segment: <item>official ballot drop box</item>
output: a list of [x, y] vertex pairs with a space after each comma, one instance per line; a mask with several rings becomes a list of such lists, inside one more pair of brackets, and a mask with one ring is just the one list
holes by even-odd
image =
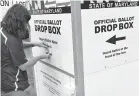
[[[31, 25], [31, 32], [32, 30], [31, 39], [33, 41], [44, 41], [51, 46], [50, 52], [52, 52], [52, 56], [50, 60], [42, 60], [34, 67], [35, 71], [36, 84], [38, 96], [43, 96], [46, 94], [52, 96], [94, 96], [88, 91], [89, 87], [94, 85], [91, 85], [90, 79], [92, 75], [100, 71], [120, 65], [135, 61], [139, 59], [138, 48], [139, 50], [139, 37], [138, 39], [139, 33], [138, 34], [139, 29], [138, 25], [139, 17], [138, 11], [139, 9], [139, 1], [102, 1], [100, 0], [96, 1], [91, 0], [89, 1], [76, 1], [62, 2], [58, 1], [46, 2], [41, 1], [39, 6], [34, 5], [39, 3], [36, 2], [33, 6], [37, 8], [30, 11], [32, 15], [32, 19], [30, 23]], [[37, 55], [42, 52], [45, 52], [45, 49], [35, 48], [33, 50], [34, 55]]]
[[[53, 53], [51, 59], [45, 59], [38, 62], [34, 67], [34, 72], [36, 88], [37, 96], [94, 96], [93, 94], [89, 93], [88, 89], [91, 90], [89, 86], [94, 86], [90, 81], [93, 75], [94, 74], [101, 71], [105, 71], [106, 69], [136, 61], [139, 59], [139, 37], [139, 12], [139, 1], [137, 0], [121, 1], [123, 0], [112, 1], [106, 0], [74, 1], [70, 1], [40, 0], [27, 0], [25, 3], [32, 16], [30, 21], [31, 29], [31, 41], [42, 41], [50, 46], [49, 52]], [[46, 52], [46, 48], [40, 48], [35, 47], [32, 49], [33, 57]]]

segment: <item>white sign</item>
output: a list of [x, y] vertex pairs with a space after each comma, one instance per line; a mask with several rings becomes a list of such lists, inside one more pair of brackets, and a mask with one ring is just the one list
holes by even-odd
[[[36, 86], [37, 92], [37, 96], [42, 96], [46, 95], [51, 96], [74, 96], [74, 89], [75, 91], [74, 84], [74, 69], [73, 54], [72, 35], [71, 16], [71, 11], [70, 7], [69, 7], [47, 8], [45, 5], [49, 4], [48, 5], [52, 3], [46, 1], [46, 3], [43, 2], [45, 1], [38, 2], [32, 1], [31, 4], [27, 3], [29, 4], [28, 9], [30, 9], [30, 13], [32, 14], [30, 22], [31, 28], [31, 41], [34, 42], [44, 42], [47, 46], [47, 43], [50, 47], [49, 50], [52, 55], [50, 59], [45, 59], [41, 60], [44, 62], [39, 62], [34, 66], [35, 76]], [[47, 50], [44, 48], [34, 47], [32, 50], [33, 56], [38, 56], [38, 55], [47, 53]], [[50, 66], [52, 67], [48, 67], [48, 65]], [[72, 77], [69, 76], [72, 75]]]
[[49, 96], [74, 96], [74, 92], [75, 88], [74, 83], [74, 78], [68, 76], [58, 71], [47, 66], [46, 65], [39, 62], [38, 62], [36, 66], [35, 64], [35, 78], [36, 82], [37, 96], [46, 96], [44, 95]]
[[102, 70], [126, 63], [139, 59], [139, 45], [138, 47], [139, 41], [139, 16], [138, 12], [139, 8], [139, 1], [133, 2], [119, 2], [117, 3], [113, 1], [109, 2], [101, 3], [87, 3], [82, 4], [81, 16], [82, 18], [82, 28], [83, 48], [84, 68], [85, 75]]
[[[74, 75], [74, 70], [73, 53], [72, 37], [72, 33], [71, 18], [70, 7], [66, 8], [67, 7], [62, 8], [63, 7], [59, 8], [54, 8], [42, 10], [35, 10], [31, 13], [35, 15], [32, 15], [30, 23], [31, 27], [31, 40], [32, 42], [36, 41], [40, 41], [44, 42], [50, 46], [51, 46], [50, 51], [52, 54], [52, 56], [50, 60], [46, 59], [42, 61], [44, 61], [65, 71], [69, 73]], [[46, 50], [43, 48], [33, 48], [33, 55], [36, 56], [41, 54], [42, 53], [46, 53]]]

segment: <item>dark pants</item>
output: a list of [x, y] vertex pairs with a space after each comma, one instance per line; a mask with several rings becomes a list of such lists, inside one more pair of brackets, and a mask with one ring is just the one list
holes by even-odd
[[5, 93], [3, 92], [2, 91], [1, 96], [37, 96], [35, 90], [31, 87], [33, 86], [29, 86], [28, 88], [23, 91], [18, 91], [20, 90], [16, 91], [13, 91], [9, 93]]

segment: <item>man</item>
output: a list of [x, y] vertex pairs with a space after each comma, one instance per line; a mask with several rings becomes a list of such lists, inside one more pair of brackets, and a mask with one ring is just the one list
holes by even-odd
[[29, 42], [23, 43], [22, 40], [27, 39], [29, 36], [29, 23], [28, 23], [31, 18], [31, 17], [27, 9], [23, 6], [19, 4], [15, 4], [8, 10], [5, 16], [2, 21], [1, 26], [2, 26], [1, 31], [1, 84], [2, 96], [34, 96], [33, 90], [30, 86], [28, 82], [27, 69], [35, 65], [37, 61], [38, 61], [41, 59], [49, 59], [51, 55], [49, 52], [43, 54], [39, 56], [34, 57], [30, 59], [27, 59], [24, 52], [23, 48], [26, 47], [32, 47], [36, 46], [41, 47], [46, 47], [47, 50], [49, 48], [42, 43], [33, 43]]

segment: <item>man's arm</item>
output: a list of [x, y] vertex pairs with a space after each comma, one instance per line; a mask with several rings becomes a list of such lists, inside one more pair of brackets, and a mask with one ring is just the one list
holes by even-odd
[[29, 60], [25, 63], [19, 66], [19, 68], [23, 71], [24, 71], [33, 66], [38, 62], [36, 61], [39, 61], [41, 59], [45, 59], [45, 58], [49, 59], [51, 55], [52, 54], [44, 54], [46, 55], [42, 55], [38, 56], [28, 59]]
[[48, 49], [49, 46], [50, 48], [52, 47], [47, 44], [43, 42], [29, 42], [23, 41], [23, 47], [26, 48], [38, 46], [39, 47], [43, 47], [47, 49]]
[[24, 48], [28, 48], [36, 46], [35, 43], [31, 42], [29, 42], [23, 41], [23, 46]]

